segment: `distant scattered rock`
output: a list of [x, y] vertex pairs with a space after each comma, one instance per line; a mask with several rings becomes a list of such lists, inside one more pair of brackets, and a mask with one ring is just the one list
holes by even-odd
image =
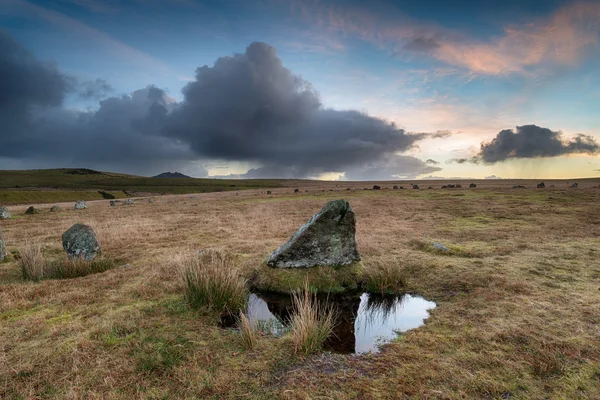
[[[148, 201], [148, 203], [154, 203], [154, 200], [151, 198], [149, 198]], [[237, 193], [236, 194], [237, 196]]]
[[266, 193], [267, 195], [271, 195], [273, 193], [271, 191], [267, 191]]
[[525, 187], [526, 186], [519, 185], [515, 185], [511, 188], [516, 189], [524, 189]]
[[373, 188], [373, 190], [379, 190], [382, 188], [380, 186], [376, 185], [374, 185]]
[[130, 198], [131, 199], [128, 199], [122, 204], [127, 205], [131, 205], [135, 204], [135, 200]]
[[76, 210], [85, 209], [89, 208], [88, 207], [86, 202], [82, 200], [78, 200], [75, 205], [74, 208]]
[[336, 266], [350, 264], [361, 259], [357, 249], [355, 238], [356, 224], [355, 215], [350, 205], [346, 200], [341, 199], [329, 202], [305, 224], [296, 231], [290, 240], [274, 251], [267, 262], [269, 266], [281, 268], [304, 268], [318, 266]]
[[404, 189], [404, 187], [402, 186], [400, 186], [399, 189]]
[[155, 178], [192, 178], [188, 176], [178, 172], [170, 173], [172, 172], [165, 172], [158, 175], [152, 177]]
[[347, 187], [349, 188], [346, 188], [347, 191], [351, 190], [351, 188]]
[[428, 189], [433, 189], [433, 187], [431, 186], [429, 186]]
[[8, 208], [4, 207], [0, 207], [0, 220], [9, 219], [12, 217], [12, 216]]
[[433, 248], [434, 248], [442, 252], [447, 253], [445, 252], [450, 252], [450, 249], [449, 249], [443, 244], [439, 242], [435, 241], [434, 240], [431, 244]]
[[537, 184], [537, 188], [545, 188], [546, 186], [544, 182], [540, 182], [542, 183]]
[[460, 184], [456, 184], [455, 187], [458, 188], [462, 188], [462, 185]]
[[551, 185], [548, 187], [553, 188], [555, 187], [555, 185]]
[[569, 187], [572, 188], [578, 188], [578, 183], [574, 183]]
[[414, 189], [419, 189], [419, 186], [415, 184], [411, 187]]
[[393, 188], [394, 190], [398, 190], [400, 188], [396, 185], [394, 185]]
[[112, 200], [109, 202], [109, 203], [111, 207], [112, 207], [116, 206], [116, 202]]
[[57, 205], [53, 205], [50, 209], [51, 212], [58, 212], [62, 210], [62, 208], [61, 207]]
[[469, 186], [469, 188], [475, 188], [478, 186], [474, 183], [471, 183]]
[[40, 211], [40, 210], [35, 208], [34, 206], [29, 206], [25, 212], [25, 214], [30, 215], [34, 214], [38, 214]]
[[0, 228], [0, 261], [3, 261], [7, 254], [6, 251], [6, 249], [4, 241], [2, 237], [2, 232]]
[[82, 258], [89, 261], [94, 259], [101, 252], [101, 248], [94, 231], [90, 226], [79, 223], [76, 223], [63, 234], [62, 237], [63, 247], [67, 254], [71, 258]]
[[296, 188], [294, 191], [294, 193], [296, 193], [300, 192], [300, 190]]

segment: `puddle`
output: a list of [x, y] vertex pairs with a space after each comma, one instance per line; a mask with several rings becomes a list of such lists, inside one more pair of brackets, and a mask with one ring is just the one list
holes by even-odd
[[[332, 335], [327, 341], [324, 346], [326, 350], [341, 353], [353, 353], [358, 354], [379, 351], [379, 346], [396, 338], [398, 334], [421, 326], [429, 315], [428, 311], [436, 306], [434, 302], [428, 301], [421, 297], [406, 294], [401, 296], [380, 296], [367, 293], [349, 295], [338, 295], [330, 297], [319, 297], [319, 301], [328, 301], [334, 305], [338, 312], [337, 324]], [[247, 315], [250, 321], [259, 324], [263, 330], [277, 336], [285, 332], [285, 326], [293, 310], [291, 296], [269, 293], [250, 294]], [[233, 321], [222, 321], [226, 325], [231, 326]]]

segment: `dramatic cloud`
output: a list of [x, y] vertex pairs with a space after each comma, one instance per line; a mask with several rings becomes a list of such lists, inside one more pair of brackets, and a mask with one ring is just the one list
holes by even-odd
[[352, 167], [348, 169], [342, 178], [344, 180], [382, 180], [405, 179], [413, 179], [421, 175], [431, 173], [442, 170], [441, 168], [429, 166], [417, 157], [393, 155], [361, 167]]
[[[196, 78], [183, 89], [184, 100], [178, 104], [162, 90], [151, 85], [128, 96], [112, 97], [100, 100], [98, 110], [83, 112], [64, 108], [61, 103], [68, 96], [98, 99], [113, 89], [103, 80], [79, 83], [73, 78], [60, 73], [54, 66], [40, 62], [4, 33], [0, 33], [0, 75], [2, 91], [0, 95], [0, 120], [2, 124], [0, 158], [6, 160], [28, 160], [37, 166], [78, 165], [108, 169], [120, 169], [140, 173], [155, 173], [162, 169], [191, 171], [185, 166], [193, 165], [197, 176], [206, 174], [206, 170], [198, 163], [203, 160], [240, 161], [258, 166], [247, 173], [245, 177], [313, 177], [322, 173], [346, 171], [352, 168], [360, 168], [410, 148], [428, 134], [410, 134], [383, 120], [352, 110], [340, 111], [324, 108], [312, 86], [283, 66], [273, 47], [263, 43], [252, 43], [244, 53], [218, 59], [212, 67], [206, 66], [197, 69]], [[393, 173], [402, 173], [400, 164], [393, 164]]]
[[428, 164], [437, 165], [441, 163], [437, 161], [432, 159], [427, 159], [425, 162]]
[[592, 154], [596, 154], [600, 152], [600, 146], [593, 137], [587, 135], [579, 134], [569, 141], [562, 140], [561, 132], [552, 130], [534, 125], [517, 126], [515, 131], [510, 129], [503, 130], [490, 142], [481, 144], [481, 149], [477, 157], [479, 159], [485, 163], [490, 164], [511, 159], [522, 158], [554, 157], [563, 155], [583, 153]]

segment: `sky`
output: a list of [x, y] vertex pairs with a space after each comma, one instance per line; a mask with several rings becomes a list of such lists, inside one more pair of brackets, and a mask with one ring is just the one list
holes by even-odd
[[81, 167], [151, 176], [166, 171], [177, 171], [196, 177], [271, 178], [298, 178], [356, 180], [459, 178], [569, 178], [600, 177], [600, 1], [533, 0], [389, 1], [260, 0], [256, 1], [144, 0], [1, 0], [0, 15], [0, 169]]

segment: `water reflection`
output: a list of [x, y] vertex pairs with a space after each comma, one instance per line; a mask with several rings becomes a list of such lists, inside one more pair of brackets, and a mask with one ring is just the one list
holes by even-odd
[[[349, 295], [319, 296], [319, 301], [329, 301], [335, 306], [338, 312], [337, 322], [333, 334], [324, 345], [327, 350], [342, 353], [362, 353], [379, 351], [379, 345], [394, 339], [398, 333], [421, 326], [429, 314], [427, 311], [435, 307], [435, 303], [414, 295], [392, 296], [381, 296], [365, 293], [358, 293]], [[293, 311], [291, 296], [271, 293], [250, 294], [247, 314], [250, 321], [262, 325], [263, 330], [268, 331], [275, 335], [281, 335], [285, 330], [285, 326]]]

